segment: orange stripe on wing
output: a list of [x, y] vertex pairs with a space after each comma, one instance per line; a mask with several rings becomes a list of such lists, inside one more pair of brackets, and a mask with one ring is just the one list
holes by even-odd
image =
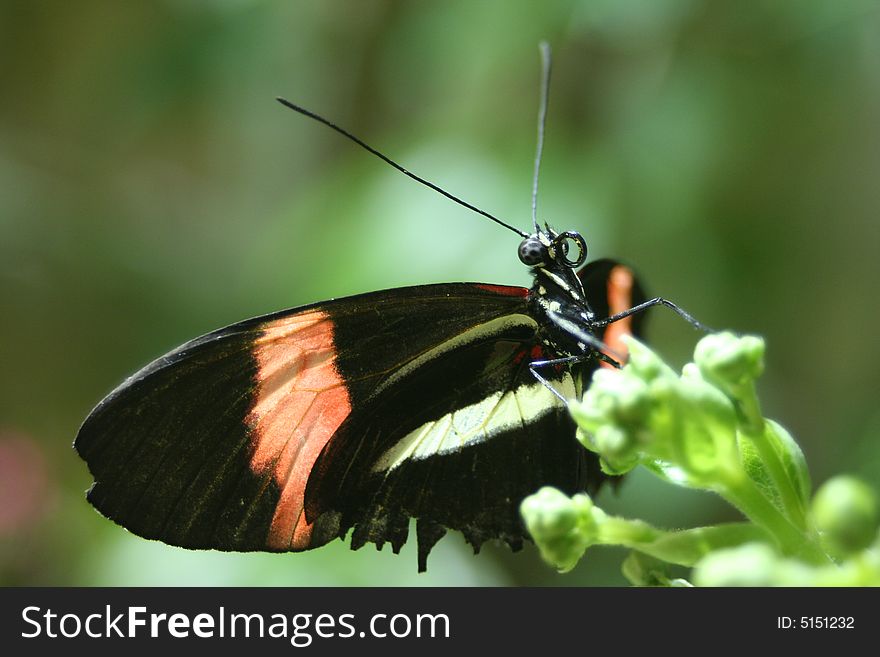
[[267, 547], [277, 550], [304, 550], [310, 547], [312, 525], [306, 522], [303, 511], [306, 482], [321, 451], [351, 410], [347, 389], [335, 365], [336, 354], [333, 339], [333, 321], [319, 309], [268, 322], [253, 348], [258, 368], [255, 400], [246, 422], [252, 429], [252, 453], [250, 467], [255, 474], [262, 475], [269, 471], [281, 492], [267, 536]]
[[[607, 284], [608, 314], [611, 316], [624, 311], [632, 307], [634, 279], [632, 270], [623, 265], [616, 265], [609, 273]], [[627, 317], [611, 324], [607, 327], [602, 337], [603, 342], [610, 347], [612, 351], [621, 356], [626, 356], [628, 352], [627, 348], [622, 339], [623, 336], [632, 334], [632, 317]], [[609, 363], [601, 362], [604, 367], [613, 368]]]

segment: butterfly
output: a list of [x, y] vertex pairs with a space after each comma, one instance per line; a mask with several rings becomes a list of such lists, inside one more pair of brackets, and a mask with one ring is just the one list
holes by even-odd
[[411, 519], [415, 518], [419, 570], [424, 572], [431, 549], [448, 529], [461, 531], [477, 553], [486, 540], [499, 539], [517, 551], [528, 537], [518, 511], [522, 498], [548, 484], [565, 492], [596, 491], [605, 478], [596, 457], [575, 441], [575, 428], [565, 402], [580, 395], [597, 366], [617, 366], [625, 356], [624, 334], [640, 335], [645, 308], [664, 304], [697, 325], [687, 313], [663, 298], [648, 299], [630, 267], [609, 259], [586, 263], [587, 245], [580, 233], [538, 226], [535, 210], [549, 79], [549, 49], [543, 48], [544, 68], [532, 205], [533, 231], [521, 231], [410, 172], [330, 121], [281, 98], [282, 104], [331, 127], [412, 178], [521, 235], [517, 255], [533, 276], [531, 288], [479, 283], [442, 283], [386, 290], [315, 303], [243, 321], [191, 340], [130, 376], [91, 411], [78, 432], [74, 445], [95, 479], [86, 497], [102, 514], [140, 536], [187, 548], [235, 551], [305, 551], [350, 534], [352, 550], [370, 542], [399, 551], [408, 538]]

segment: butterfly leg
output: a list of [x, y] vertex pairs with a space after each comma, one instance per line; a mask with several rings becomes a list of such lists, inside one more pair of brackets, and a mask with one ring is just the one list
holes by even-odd
[[567, 404], [566, 398], [544, 377], [536, 369], [544, 367], [550, 367], [558, 365], [580, 362], [589, 358], [589, 354], [577, 355], [553, 359], [534, 361], [529, 364], [529, 369], [531, 373], [539, 382], [564, 403]]
[[670, 309], [681, 317], [697, 329], [707, 333], [713, 330], [697, 320], [683, 309], [674, 303], [661, 297], [655, 297], [626, 310], [601, 320], [596, 320], [591, 323], [592, 327], [596, 328], [600, 328], [623, 319], [630, 316], [644, 311], [649, 308], [657, 305], [661, 305]]
[[606, 354], [602, 352], [595, 352], [593, 355], [599, 360], [607, 363], [616, 369], [622, 369], [623, 365], [617, 360]]
[[532, 375], [558, 398], [564, 402], [568, 401], [557, 391], [549, 381], [537, 372], [538, 368], [584, 361], [591, 357], [594, 357], [609, 364], [616, 369], [622, 369], [622, 364], [613, 358], [599, 351], [595, 351], [590, 354], [586, 354], [555, 359], [548, 360], [534, 361], [529, 364], [529, 368]]

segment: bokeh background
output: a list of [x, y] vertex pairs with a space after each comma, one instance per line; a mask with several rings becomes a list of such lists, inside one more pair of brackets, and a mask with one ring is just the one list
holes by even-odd
[[[82, 498], [91, 478], [70, 447], [78, 426], [93, 405], [128, 374], [186, 339], [245, 317], [327, 298], [400, 285], [467, 280], [528, 285], [528, 275], [515, 256], [518, 238], [412, 182], [325, 128], [281, 107], [272, 98], [282, 94], [342, 124], [417, 172], [505, 219], [527, 227], [539, 75], [538, 41], [546, 38], [554, 48], [555, 62], [539, 213], [559, 228], [583, 231], [593, 257], [614, 256], [635, 264], [652, 292], [672, 298], [709, 325], [763, 335], [769, 347], [761, 391], [766, 413], [788, 426], [804, 448], [816, 484], [843, 470], [880, 482], [880, 347], [877, 300], [880, 241], [880, 6], [875, 0], [715, 2], [711, 0], [455, 1], [274, 2], [254, 0], [71, 3], [3, 0], [0, 4], [0, 584], [563, 585], [622, 584], [620, 551], [595, 548], [571, 575], [557, 576], [530, 548], [516, 555], [490, 546], [474, 559], [459, 535], [448, 535], [431, 556], [428, 575], [417, 575], [414, 538], [400, 557], [368, 548], [353, 553], [342, 542], [302, 555], [193, 553], [136, 538], [97, 515]], [[614, 511], [674, 528], [736, 518], [713, 496], [673, 489], [639, 473], [599, 503]], [[662, 311], [651, 319], [651, 343], [674, 363], [684, 364], [698, 336], [687, 325]]]

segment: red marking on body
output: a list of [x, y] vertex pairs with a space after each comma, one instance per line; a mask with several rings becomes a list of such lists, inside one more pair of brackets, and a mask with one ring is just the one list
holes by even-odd
[[475, 287], [486, 291], [505, 296], [518, 297], [527, 297], [529, 292], [527, 288], [512, 286], [507, 286], [487, 284], [475, 284]]
[[[617, 265], [610, 271], [607, 283], [608, 315], [613, 316], [632, 307], [632, 292], [634, 284], [633, 272], [628, 268], [622, 265]], [[607, 345], [617, 354], [623, 357], [627, 356], [628, 350], [623, 340], [623, 336], [632, 334], [632, 317], [630, 316], [608, 325], [602, 337], [603, 342]], [[601, 362], [602, 367], [614, 368], [609, 363]]]
[[257, 389], [252, 407], [246, 421], [251, 428], [252, 452], [249, 466], [256, 475], [270, 473], [281, 492], [267, 537], [267, 547], [278, 550], [301, 550], [310, 548], [312, 526], [304, 518], [304, 497], [308, 478], [321, 451], [351, 410], [347, 389], [335, 365], [336, 353], [333, 341], [333, 321], [320, 309], [297, 314], [267, 323], [262, 334], [254, 343], [253, 351], [257, 366]]

